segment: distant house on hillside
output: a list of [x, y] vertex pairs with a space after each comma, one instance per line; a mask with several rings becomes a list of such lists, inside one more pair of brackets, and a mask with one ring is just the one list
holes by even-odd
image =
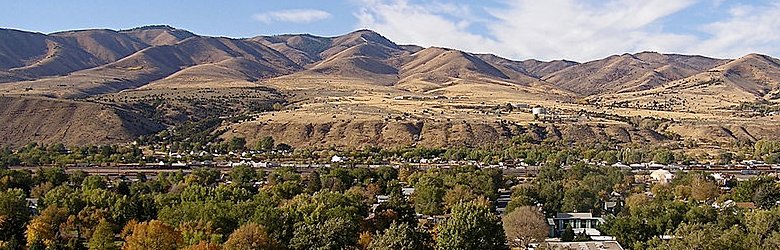
[[547, 112], [546, 108], [539, 106], [535, 106], [537, 107], [532, 108], [532, 114], [535, 115], [543, 115], [547, 114]]
[[337, 155], [334, 155], [333, 157], [332, 155], [331, 162], [336, 163], [344, 162], [346, 159], [346, 157], [342, 157]]
[[610, 166], [622, 169], [630, 169], [630, 166], [624, 164], [620, 162], [618, 162]]
[[514, 108], [526, 109], [529, 108], [529, 105], [524, 103], [514, 103], [510, 105]]

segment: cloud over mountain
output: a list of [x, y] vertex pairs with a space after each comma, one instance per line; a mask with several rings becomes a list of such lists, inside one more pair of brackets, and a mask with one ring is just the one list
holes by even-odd
[[328, 12], [322, 10], [314, 9], [286, 9], [288, 10], [283, 10], [259, 13], [252, 16], [255, 20], [268, 24], [279, 22], [302, 23], [309, 23], [318, 21], [330, 18], [333, 15]]
[[[425, 46], [442, 46], [480, 52], [489, 52], [516, 59], [534, 58], [547, 60], [556, 59], [571, 59], [579, 61], [586, 61], [624, 52], [654, 51], [694, 54], [706, 54], [722, 58], [735, 57], [752, 52], [779, 54], [780, 35], [773, 31], [780, 29], [779, 2], [741, 4], [709, 3], [698, 0], [666, 1], [662, 0], [636, 1], [586, 1], [564, 0], [536, 1], [530, 0], [498, 1], [496, 6], [479, 6], [463, 2], [433, 3], [429, 1], [389, 0], [364, 0], [361, 9], [353, 14], [359, 19], [358, 27], [376, 30], [399, 42], [417, 44]], [[667, 20], [687, 14], [690, 19], [701, 18], [684, 24]], [[690, 13], [709, 13], [710, 18], [690, 17]]]

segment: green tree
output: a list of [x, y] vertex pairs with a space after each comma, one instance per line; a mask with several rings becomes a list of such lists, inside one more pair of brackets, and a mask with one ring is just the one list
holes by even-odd
[[517, 185], [519, 186], [514, 187], [511, 196], [511, 201], [507, 205], [505, 213], [511, 213], [515, 209], [519, 207], [528, 206], [532, 206], [536, 205], [536, 198], [538, 195], [533, 185], [529, 184]]
[[725, 230], [719, 228], [715, 225], [710, 223], [706, 224], [684, 224], [679, 225], [675, 232], [674, 236], [668, 243], [667, 249], [695, 249], [708, 250], [731, 249], [749, 249], [747, 245], [740, 239], [745, 237], [744, 232], [738, 226]]
[[68, 180], [68, 176], [64, 169], [59, 167], [50, 167], [46, 168], [41, 168], [36, 172], [36, 176], [39, 180], [39, 182], [51, 182], [54, 186], [58, 186]]
[[406, 223], [392, 223], [390, 227], [374, 238], [371, 242], [368, 248], [370, 250], [426, 250], [433, 249], [433, 242], [430, 235], [423, 230], [414, 227]]
[[476, 202], [467, 202], [456, 205], [452, 210], [451, 217], [445, 222], [441, 224], [437, 227], [436, 249], [444, 250], [449, 249], [506, 249], [506, 240], [504, 232], [499, 219], [488, 207], [481, 205]]
[[305, 192], [311, 194], [321, 190], [322, 189], [322, 185], [319, 172], [315, 170], [310, 174], [306, 176], [305, 177], [306, 187]]
[[242, 185], [246, 185], [251, 183], [251, 181], [255, 180], [257, 175], [253, 168], [247, 165], [240, 165], [232, 168], [229, 174], [232, 181], [237, 184]]
[[228, 144], [228, 150], [232, 152], [242, 151], [246, 149], [246, 142], [245, 138], [241, 137], [235, 137], [231, 138]]
[[655, 153], [655, 154], [653, 158], [653, 161], [660, 164], [669, 164], [675, 161], [673, 153], [668, 150], [660, 150]]
[[107, 185], [106, 181], [105, 180], [102, 176], [96, 175], [92, 175], [84, 178], [82, 182], [82, 189], [84, 190], [99, 189], [106, 189]]
[[443, 181], [440, 178], [423, 174], [414, 186], [415, 187], [415, 191], [413, 195], [414, 206], [417, 213], [429, 215], [438, 215], [444, 212], [442, 205], [443, 198], [445, 193]]
[[105, 220], [101, 220], [99, 224], [96, 227], [88, 243], [89, 249], [92, 250], [114, 250], [118, 249], [114, 237], [115, 235], [113, 231], [112, 226], [109, 222]]
[[9, 241], [21, 242], [24, 234], [25, 225], [29, 219], [30, 213], [25, 198], [26, 196], [23, 190], [19, 189], [10, 189], [6, 190], [0, 191], [0, 241], [11, 242]]
[[471, 200], [475, 200], [479, 197], [473, 193], [467, 186], [463, 185], [456, 185], [455, 187], [446, 191], [443, 200], [446, 210], [451, 208], [459, 203], [473, 201]]
[[265, 151], [267, 152], [273, 150], [275, 142], [272, 136], [265, 136], [258, 140], [255, 146], [256, 151], [257, 150]]
[[345, 219], [336, 217], [336, 218], [329, 219], [322, 223], [313, 224], [303, 223], [299, 223], [294, 231], [294, 235], [290, 242], [291, 249], [313, 249], [328, 250], [349, 249], [357, 244], [359, 234], [357, 226], [351, 222]]
[[771, 210], [755, 210], [745, 215], [744, 220], [746, 231], [746, 240], [752, 246], [757, 249], [777, 249], [780, 245], [780, 233], [778, 230], [780, 223], [780, 207], [777, 207]]
[[202, 186], [208, 186], [216, 183], [220, 177], [220, 173], [217, 169], [207, 168], [198, 168], [193, 171], [192, 174], [188, 175], [187, 178], [188, 184], [193, 182], [198, 184]]
[[769, 209], [773, 208], [777, 206], [777, 202], [780, 201], [780, 188], [776, 185], [761, 185], [756, 191], [753, 196], [753, 202], [758, 206], [764, 209]]
[[202, 242], [215, 243], [222, 241], [223, 235], [217, 232], [221, 230], [219, 230], [214, 227], [212, 221], [196, 220], [188, 220], [188, 221], [181, 223], [178, 229], [182, 233], [183, 242], [187, 245], [194, 245], [198, 244]]
[[599, 205], [600, 201], [596, 195], [590, 189], [582, 187], [573, 187], [575, 188], [570, 188], [565, 191], [561, 210], [569, 212], [579, 212], [592, 211], [601, 207]]
[[732, 192], [732, 198], [736, 201], [746, 202], [751, 201], [763, 208], [768, 209], [774, 207], [774, 203], [780, 199], [780, 187], [776, 186], [774, 177], [755, 177], [753, 178], [739, 182]]

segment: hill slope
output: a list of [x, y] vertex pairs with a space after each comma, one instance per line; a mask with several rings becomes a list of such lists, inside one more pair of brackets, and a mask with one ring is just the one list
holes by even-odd
[[728, 61], [698, 56], [672, 55], [660, 54], [652, 52], [645, 52], [641, 53], [617, 55], [598, 60], [571, 66], [542, 77], [542, 79], [568, 90], [584, 95], [588, 95], [645, 90], [661, 85], [668, 82], [684, 78], [712, 68], [727, 62]]
[[[489, 54], [475, 54], [454, 49], [397, 44], [372, 30], [360, 30], [339, 36], [323, 37], [306, 34], [263, 36], [238, 39], [202, 36], [180, 29], [158, 25], [116, 31], [103, 29], [67, 31], [50, 34], [0, 29], [0, 94], [6, 98], [0, 111], [6, 128], [0, 132], [13, 145], [36, 140], [48, 142], [91, 143], [126, 141], [138, 134], [150, 133], [160, 128], [147, 120], [165, 121], [168, 126], [195, 120], [236, 115], [253, 115], [267, 120], [240, 122], [236, 134], [250, 137], [258, 131], [271, 133], [296, 145], [321, 145], [316, 140], [361, 145], [367, 143], [392, 144], [480, 144], [492, 140], [504, 140], [520, 134], [507, 126], [479, 125], [487, 122], [501, 124], [532, 124], [551, 121], [557, 125], [536, 134], [546, 140], [596, 138], [620, 138], [620, 142], [661, 142], [680, 136], [724, 135], [725, 140], [755, 140], [780, 128], [770, 111], [780, 110], [780, 60], [762, 55], [750, 55], [734, 60], [650, 52], [616, 55], [592, 62], [512, 60]], [[84, 134], [82, 141], [52, 124], [72, 124], [86, 131], [107, 131], [103, 137]], [[647, 117], [664, 119], [665, 123], [648, 130], [632, 120], [642, 120]], [[118, 125], [108, 130], [99, 127], [99, 123], [88, 123], [82, 114], [105, 118], [101, 123]], [[286, 135], [331, 129], [327, 136], [300, 138]], [[546, 107], [547, 115], [535, 116], [530, 113], [531, 107]], [[691, 124], [724, 133], [712, 133], [690, 128]], [[751, 116], [760, 116], [762, 125], [750, 126]], [[309, 122], [304, 126], [285, 126], [302, 120]], [[758, 106], [762, 112], [742, 112]], [[124, 121], [141, 120], [140, 127]], [[352, 134], [371, 135], [373, 139], [360, 138]], [[478, 137], [489, 134], [491, 139], [485, 140]], [[338, 136], [356, 139], [340, 141]]]
[[670, 110], [680, 110], [702, 112], [708, 112], [720, 109], [725, 109], [741, 103], [751, 103], [759, 101], [766, 101], [777, 102], [780, 97], [780, 60], [764, 55], [750, 54], [704, 72], [682, 79], [667, 83], [662, 86], [649, 90], [604, 96], [600, 98], [610, 105], [618, 105], [634, 107]]
[[0, 127], [1, 145], [18, 147], [33, 142], [46, 144], [51, 143], [63, 143], [67, 145], [81, 145], [115, 143], [121, 143], [131, 141], [142, 135], [147, 134], [161, 130], [163, 127], [130, 111], [110, 106], [91, 103], [43, 98], [4, 97], [0, 97]]

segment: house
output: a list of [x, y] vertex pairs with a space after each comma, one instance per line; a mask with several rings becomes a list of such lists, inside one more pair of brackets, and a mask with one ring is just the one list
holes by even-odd
[[547, 218], [550, 229], [549, 233], [550, 237], [559, 237], [565, 230], [567, 225], [570, 225], [573, 230], [577, 233], [584, 233], [590, 236], [599, 236], [600, 232], [595, 228], [600, 224], [604, 223], [604, 219], [600, 217], [595, 217], [590, 213], [559, 213], [553, 218]]
[[389, 195], [376, 195], [375, 197], [377, 201], [377, 204], [383, 203], [388, 201], [390, 199]]
[[334, 155], [333, 157], [332, 155], [331, 162], [335, 163], [344, 162], [346, 159], [346, 157], [342, 157], [337, 155]]
[[529, 108], [529, 105], [524, 103], [514, 103], [510, 105], [514, 108], [526, 109]]
[[662, 169], [658, 169], [653, 171], [652, 171], [650, 175], [653, 180], [659, 183], [667, 183], [671, 181], [674, 177], [672, 173], [667, 170]]
[[613, 167], [623, 169], [630, 169], [630, 166], [624, 164], [620, 162], [617, 162], [617, 163], [610, 165]]
[[663, 164], [656, 163], [652, 163], [648, 165], [648, 168], [653, 169], [662, 169], [667, 168], [667, 166]]
[[416, 188], [410, 187], [404, 187], [403, 189], [402, 187], [402, 192], [404, 196], [410, 196], [414, 193], [415, 189]]

